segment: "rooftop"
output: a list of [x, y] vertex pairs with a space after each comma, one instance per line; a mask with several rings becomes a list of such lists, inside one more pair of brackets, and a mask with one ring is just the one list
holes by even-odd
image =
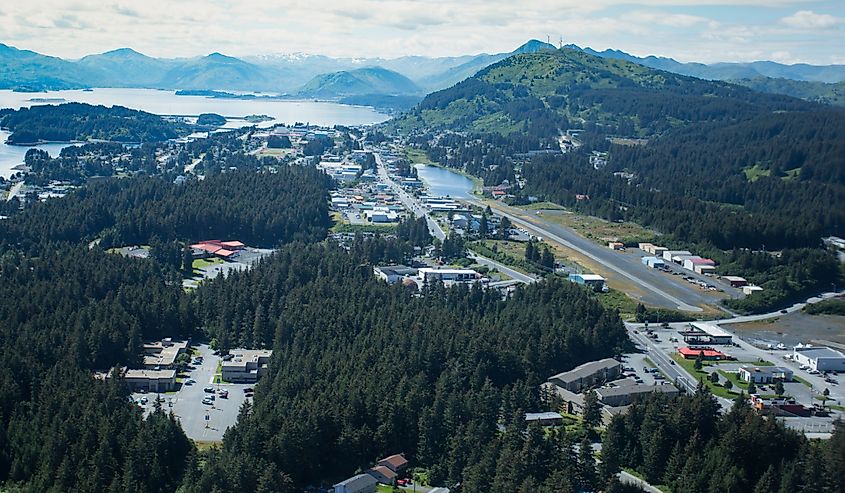
[[560, 373], [549, 378], [550, 381], [557, 380], [567, 382], [590, 376], [600, 371], [607, 370], [621, 366], [621, 363], [614, 359], [610, 358], [606, 358], [604, 359], [585, 363], [569, 371]]
[[367, 474], [358, 474], [339, 483], [333, 486], [344, 486], [349, 489], [354, 490], [361, 489], [368, 486], [374, 486], [378, 483], [371, 475]]
[[379, 473], [384, 476], [390, 480], [394, 479], [398, 475], [394, 471], [387, 467], [383, 465], [377, 465], [369, 469]]
[[581, 278], [585, 281], [604, 281], [604, 279], [602, 276], [594, 274], [574, 274], [577, 276]]
[[732, 337], [732, 334], [722, 329], [716, 325], [707, 323], [696, 322], [692, 322], [688, 325], [693, 328], [698, 330], [712, 337]]
[[156, 370], [134, 369], [129, 369], [124, 373], [124, 378], [128, 379], [133, 378], [157, 379], [168, 378], [176, 378], [176, 370]]
[[664, 384], [646, 385], [641, 384], [635, 385], [628, 385], [620, 387], [605, 387], [596, 389], [595, 391], [600, 400], [610, 397], [614, 397], [624, 395], [630, 395], [657, 392], [672, 392], [677, 390], [672, 384], [668, 383], [662, 383]]
[[562, 419], [562, 415], [556, 412], [541, 412], [539, 413], [526, 413], [525, 420], [528, 421], [548, 420], [557, 419]]
[[839, 352], [827, 347], [809, 347], [797, 348], [797, 347], [793, 349], [795, 352], [799, 352], [803, 355], [810, 358], [845, 358], [845, 355]]
[[408, 460], [404, 456], [403, 454], [395, 454], [388, 457], [381, 459], [378, 463], [387, 463], [391, 465], [394, 469], [403, 467], [408, 464]]

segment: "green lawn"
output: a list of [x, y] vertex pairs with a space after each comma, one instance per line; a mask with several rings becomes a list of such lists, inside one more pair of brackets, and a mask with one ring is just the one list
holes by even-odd
[[222, 259], [215, 257], [207, 258], [194, 259], [192, 263], [192, 269], [196, 271], [197, 270], [206, 267], [214, 265], [221, 264], [224, 262]]

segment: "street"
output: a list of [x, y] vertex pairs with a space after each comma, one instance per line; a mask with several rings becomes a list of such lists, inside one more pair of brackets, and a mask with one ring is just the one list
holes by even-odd
[[467, 256], [479, 264], [492, 268], [494, 268], [515, 280], [528, 284], [537, 282], [537, 279], [527, 274], [522, 273], [506, 266], [505, 265], [477, 254], [475, 252], [469, 251]]
[[442, 241], [447, 237], [442, 228], [430, 216], [416, 198], [413, 197], [406, 192], [390, 177], [379, 153], [374, 152], [374, 157], [376, 161], [379, 177], [384, 183], [388, 184], [406, 208], [416, 217], [425, 217], [431, 234]]

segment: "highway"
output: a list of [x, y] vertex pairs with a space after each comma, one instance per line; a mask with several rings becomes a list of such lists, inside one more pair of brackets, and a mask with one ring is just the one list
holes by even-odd
[[419, 201], [406, 192], [390, 177], [379, 153], [373, 152], [376, 161], [378, 174], [381, 180], [390, 186], [392, 190], [396, 193], [403, 205], [417, 217], [425, 217], [431, 234], [442, 241], [446, 238], [446, 234], [437, 222], [428, 215], [426, 211]]
[[[633, 262], [621, 255], [582, 237], [572, 230], [546, 222], [524, 211], [499, 203], [489, 204], [499, 214], [507, 217], [514, 223], [534, 234], [573, 250], [585, 256], [638, 285], [647, 291], [656, 295], [663, 303], [654, 303], [666, 307], [692, 312], [703, 312], [700, 307], [689, 304], [655, 285], [655, 281], [672, 282], [653, 277], [660, 274], [649, 272], [639, 261]], [[475, 199], [469, 199], [473, 204], [484, 207], [488, 204]], [[678, 291], [683, 291], [679, 286]]]

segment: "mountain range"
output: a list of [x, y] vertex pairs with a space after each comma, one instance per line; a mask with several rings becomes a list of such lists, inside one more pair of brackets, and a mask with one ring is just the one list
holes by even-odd
[[[512, 52], [444, 57], [407, 56], [393, 59], [373, 58], [334, 58], [318, 55], [297, 54], [256, 56], [237, 58], [215, 53], [203, 57], [172, 59], [152, 58], [126, 47], [73, 60], [66, 60], [0, 44], [0, 88], [30, 91], [72, 89], [92, 87], [130, 87], [166, 89], [266, 92], [324, 99], [337, 99], [379, 96], [383, 100], [388, 96], [406, 101], [453, 85], [510, 56], [557, 48], [547, 43], [532, 39]], [[624, 60], [655, 69], [711, 80], [728, 80], [759, 90], [782, 93], [818, 101], [841, 104], [841, 88], [830, 84], [845, 81], [845, 65], [816, 66], [805, 64], [787, 65], [765, 61], [746, 63], [682, 63], [670, 58], [652, 56], [639, 57], [617, 50], [598, 51], [567, 44], [571, 49], [604, 58]]]

